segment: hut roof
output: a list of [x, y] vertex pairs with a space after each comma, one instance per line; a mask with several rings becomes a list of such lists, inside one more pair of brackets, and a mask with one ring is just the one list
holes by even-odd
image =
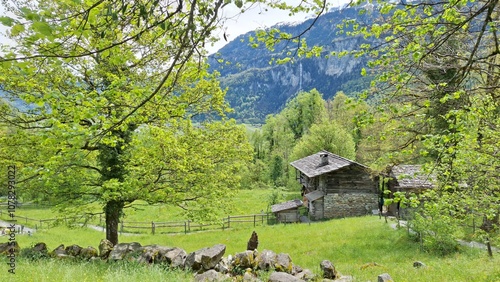
[[291, 209], [294, 209], [299, 207], [303, 205], [302, 201], [297, 199], [296, 200], [292, 200], [287, 202], [282, 203], [273, 205], [271, 207], [271, 211], [274, 213]]
[[323, 197], [324, 195], [324, 193], [323, 192], [319, 190], [315, 190], [305, 195], [306, 198], [311, 202], [312, 202]]
[[396, 182], [395, 188], [406, 189], [412, 189], [419, 188], [424, 189], [433, 188], [434, 186], [433, 182], [435, 178], [433, 175], [429, 175], [422, 172], [420, 165], [398, 165], [391, 168], [390, 176], [394, 178]]
[[[359, 166], [363, 168], [367, 168], [367, 167], [354, 161], [347, 159], [324, 150], [317, 153], [292, 162], [291, 165], [303, 173], [308, 177], [315, 177], [327, 173], [338, 170], [342, 168], [350, 166], [355, 165]], [[321, 155], [327, 154], [327, 164], [322, 163]]]

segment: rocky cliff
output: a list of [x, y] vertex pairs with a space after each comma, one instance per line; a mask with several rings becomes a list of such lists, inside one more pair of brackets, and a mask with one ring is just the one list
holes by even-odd
[[[292, 55], [293, 60], [285, 64], [270, 64], [272, 58], [284, 58], [289, 51], [293, 55], [296, 49], [296, 44], [289, 42], [279, 43], [273, 52], [262, 46], [253, 49], [249, 43], [249, 37], [255, 34], [251, 32], [238, 37], [209, 58], [211, 69], [221, 72], [221, 85], [228, 88], [227, 97], [228, 101], [235, 110], [234, 117], [244, 122], [256, 123], [262, 122], [267, 114], [276, 113], [282, 109], [288, 100], [292, 98], [301, 90], [308, 91], [315, 88], [322, 93], [325, 99], [331, 98], [339, 91], [343, 91], [348, 95], [352, 95], [365, 89], [369, 84], [369, 79], [360, 75], [360, 70], [366, 64], [366, 60], [350, 56], [338, 57], [328, 55], [333, 51], [356, 50], [365, 40], [360, 37], [350, 37], [340, 32], [339, 26], [344, 20], [355, 19], [368, 25], [376, 15], [372, 13], [359, 14], [360, 8], [345, 8], [333, 10], [321, 16], [308, 32], [304, 36], [310, 46], [315, 45], [323, 47], [322, 57], [302, 58]], [[281, 30], [295, 35], [300, 33], [312, 25], [313, 20], [311, 19], [299, 24], [287, 25], [283, 24], [276, 27]]]

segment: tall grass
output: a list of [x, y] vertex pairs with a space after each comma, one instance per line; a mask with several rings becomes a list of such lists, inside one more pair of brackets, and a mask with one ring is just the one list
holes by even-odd
[[9, 280], [1, 280], [4, 281], [44, 281], [48, 282], [61, 281], [90, 281], [94, 282], [103, 281], [114, 281], [118, 282], [135, 281], [191, 281], [194, 274], [180, 270], [170, 270], [158, 265], [145, 266], [123, 262], [116, 263], [94, 262], [51, 260], [46, 260], [30, 261], [22, 258], [17, 264], [16, 270], [16, 274], [1, 273], [0, 277], [4, 277]]
[[[296, 264], [320, 274], [319, 265], [322, 260], [327, 259], [333, 262], [339, 272], [346, 275], [352, 275], [356, 281], [374, 281], [380, 273], [388, 272], [395, 281], [500, 281], [500, 260], [497, 253], [493, 258], [488, 258], [485, 251], [465, 248], [453, 255], [443, 257], [421, 251], [418, 243], [409, 240], [405, 230], [394, 230], [384, 221], [375, 216], [339, 219], [309, 224], [291, 224], [245, 228], [172, 235], [159, 234], [155, 235], [120, 236], [120, 242], [138, 242], [143, 245], [152, 244], [180, 247], [189, 252], [221, 243], [226, 245], [226, 255], [244, 251], [253, 229], [257, 232], [259, 237], [259, 250], [267, 249], [279, 253], [288, 253]], [[57, 260], [32, 262], [19, 260], [16, 277], [27, 277], [25, 281], [102, 281], [190, 281], [192, 276], [181, 271], [168, 272], [160, 267], [149, 267], [133, 265], [117, 265], [62, 262]], [[18, 241], [22, 248], [40, 241], [46, 242], [51, 250], [62, 243], [66, 245], [75, 244], [97, 247], [100, 239], [105, 237], [104, 233], [87, 229], [77, 228], [71, 229], [61, 226], [55, 228], [39, 232], [30, 237], [18, 235]], [[413, 267], [413, 261], [423, 261], [428, 266], [418, 269]], [[8, 274], [6, 269], [0, 269], [0, 278], [4, 273]]]

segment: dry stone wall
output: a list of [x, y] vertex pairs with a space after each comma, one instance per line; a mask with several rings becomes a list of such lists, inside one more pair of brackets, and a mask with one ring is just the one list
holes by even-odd
[[354, 216], [360, 216], [370, 214], [372, 210], [378, 209], [378, 196], [373, 193], [336, 193], [334, 194], [329, 194], [325, 195], [324, 200], [324, 218], [336, 218]]

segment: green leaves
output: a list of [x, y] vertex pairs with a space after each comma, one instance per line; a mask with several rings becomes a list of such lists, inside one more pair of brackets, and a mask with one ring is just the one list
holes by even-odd
[[[96, 201], [105, 206], [110, 201], [128, 203], [141, 198], [151, 202], [162, 201], [194, 208], [193, 218], [197, 213], [214, 212], [203, 206], [211, 202], [224, 204], [220, 197], [239, 185], [237, 173], [251, 155], [244, 131], [233, 122], [225, 120], [224, 116], [230, 109], [224, 99], [225, 91], [221, 90], [215, 73], [209, 74], [207, 65], [202, 61], [204, 44], [213, 38], [209, 35], [218, 25], [216, 1], [194, 1], [188, 9], [178, 3], [161, 1], [140, 1], [134, 4], [129, 1], [63, 1], [47, 0], [36, 11], [24, 6], [16, 11], [22, 25], [9, 17], [0, 18], [1, 23], [10, 27], [10, 33], [17, 46], [2, 58], [23, 58], [0, 64], [0, 81], [3, 89], [25, 108], [18, 110], [0, 111], [0, 129], [7, 125], [15, 134], [0, 139], [1, 145], [16, 146], [19, 159], [26, 164], [21, 173], [31, 180], [26, 183], [26, 189], [30, 194], [67, 207]], [[191, 120], [201, 115], [207, 119], [207, 123], [193, 125]]]
[[5, 16], [1, 16], [0, 19], [0, 23], [5, 26], [12, 27], [13, 25], [16, 21], [13, 19], [9, 17]]
[[21, 33], [25, 31], [24, 25], [21, 24], [17, 24], [13, 26], [10, 31], [10, 34], [15, 37], [16, 36], [17, 36]]
[[32, 27], [34, 31], [39, 33], [47, 37], [52, 36], [52, 30], [51, 26], [47, 23], [45, 22], [41, 22], [37, 21], [37, 22], [32, 23]]

